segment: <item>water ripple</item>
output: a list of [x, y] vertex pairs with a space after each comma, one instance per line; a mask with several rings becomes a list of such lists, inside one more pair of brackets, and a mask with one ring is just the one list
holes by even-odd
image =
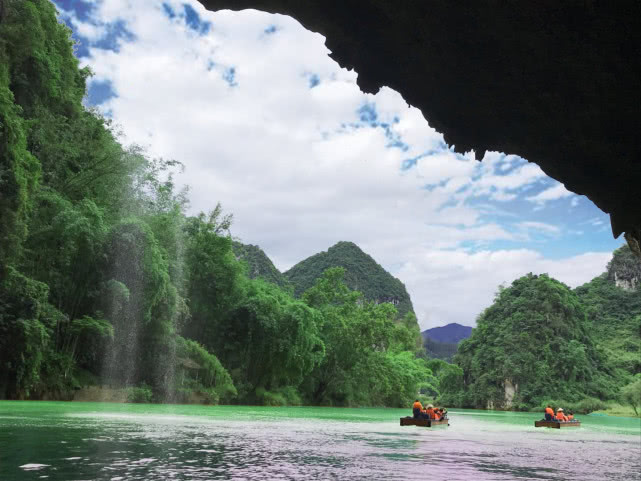
[[228, 479], [273, 480], [277, 479], [432, 480], [602, 480], [627, 481], [639, 478], [641, 446], [637, 420], [621, 421], [596, 418], [577, 431], [535, 430], [532, 426], [533, 415], [478, 412], [452, 412], [452, 426], [446, 429], [400, 428], [397, 417], [405, 412], [393, 410], [339, 410], [327, 408], [276, 408], [161, 406], [101, 406], [102, 412], [93, 405], [43, 403], [51, 412], [16, 404], [0, 403], [0, 478], [18, 481], [33, 479], [34, 472], [51, 480], [209, 480]]

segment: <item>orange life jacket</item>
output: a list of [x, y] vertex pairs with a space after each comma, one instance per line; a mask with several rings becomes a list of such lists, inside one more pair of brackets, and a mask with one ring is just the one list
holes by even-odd
[[437, 412], [435, 412], [434, 415], [434, 420], [439, 421], [441, 418], [440, 414]]
[[545, 410], [546, 415], [547, 414], [550, 414], [553, 418], [554, 416], [554, 412], [552, 408], [547, 407]]
[[568, 417], [567, 415], [567, 420], [569, 421], [574, 419], [574, 417], [571, 413]]
[[413, 409], [421, 409], [423, 408], [421, 403], [417, 401], [413, 403]]
[[563, 412], [558, 412], [556, 416], [556, 419], [559, 421], [565, 421], [568, 419], [564, 416]]
[[427, 413], [432, 420], [434, 417], [434, 410], [432, 408], [428, 408], [426, 411], [426, 415]]

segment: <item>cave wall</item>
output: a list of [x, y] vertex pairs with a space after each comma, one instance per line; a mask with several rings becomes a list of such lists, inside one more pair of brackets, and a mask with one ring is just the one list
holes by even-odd
[[408, 103], [422, 110], [427, 121], [461, 152], [474, 149], [480, 159], [486, 150], [517, 154], [539, 165], [547, 174], [563, 183], [570, 191], [587, 196], [610, 217], [614, 237], [624, 232], [632, 249], [641, 257], [641, 169], [640, 76], [641, 2], [629, 0], [613, 2], [592, 0], [517, 2], [490, 0], [471, 2], [454, 1], [386, 0], [198, 0], [209, 10], [252, 8], [292, 16], [306, 28], [324, 35], [332, 57], [343, 67], [356, 69], [361, 90], [375, 94], [382, 85], [398, 91]]

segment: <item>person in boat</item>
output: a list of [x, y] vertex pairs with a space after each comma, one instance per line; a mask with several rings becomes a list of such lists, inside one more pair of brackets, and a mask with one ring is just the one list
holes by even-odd
[[413, 416], [415, 419], [421, 417], [421, 413], [423, 409], [422, 405], [418, 399], [416, 399], [413, 405]]
[[434, 418], [432, 418], [436, 421], [440, 421], [442, 419], [443, 415], [442, 410], [440, 409], [435, 409], [434, 412]]
[[548, 404], [546, 408], [545, 409], [545, 421], [553, 421], [554, 419], [554, 411], [550, 405]]
[[556, 421], [563, 422], [567, 422], [568, 420], [568, 418], [564, 415], [564, 411], [563, 408], [558, 408], [556, 416]]
[[574, 416], [572, 411], [569, 411], [568, 413], [567, 420], [570, 421], [574, 421]]
[[434, 419], [434, 407], [432, 404], [428, 404], [428, 405], [425, 411], [425, 415], [427, 416], [427, 419]]

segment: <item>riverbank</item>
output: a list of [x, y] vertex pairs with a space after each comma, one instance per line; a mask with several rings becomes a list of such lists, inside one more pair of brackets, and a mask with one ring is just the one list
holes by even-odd
[[[118, 389], [105, 387], [91, 386], [77, 391], [72, 399], [58, 401], [65, 402], [95, 403], [136, 404], [142, 403], [147, 404], [165, 405], [169, 404], [182, 405], [208, 405], [207, 399], [203, 396], [195, 392], [190, 396], [180, 400], [180, 402], [170, 403], [154, 403], [146, 400], [144, 396], [140, 396], [132, 395], [131, 389]], [[636, 415], [631, 407], [615, 403], [611, 403], [606, 409], [597, 410], [591, 413], [580, 415], [578, 416], [587, 416], [591, 415], [641, 419], [641, 415]], [[524, 411], [500, 410], [502, 411], [490, 410], [477, 410], [480, 412], [501, 412], [518, 414]], [[351, 409], [398, 409], [378, 406], [374, 407], [366, 407], [351, 407]], [[296, 407], [311, 408], [324, 407], [320, 406], [308, 405], [310, 406], [278, 406], [283, 409]], [[227, 406], [252, 407], [262, 407], [259, 405], [238, 405], [232, 404]], [[427, 400], [424, 405], [430, 403], [438, 405], [434, 400]], [[457, 410], [462, 408], [443, 406], [445, 408]], [[529, 413], [540, 412], [537, 410]]]
[[[150, 388], [146, 387], [113, 388], [105, 386], [88, 386], [76, 391], [73, 397], [72, 401], [77, 402], [94, 402], [127, 403], [164, 404], [165, 403], [153, 403], [153, 394]], [[177, 394], [174, 404], [185, 404], [208, 405], [213, 404], [210, 397], [205, 393], [193, 390], [183, 390]]]
[[594, 411], [594, 412], [590, 414], [599, 415], [603, 415], [621, 417], [641, 418], [641, 412], [635, 413], [633, 409], [629, 406], [622, 405], [613, 403], [609, 405], [606, 409]]

